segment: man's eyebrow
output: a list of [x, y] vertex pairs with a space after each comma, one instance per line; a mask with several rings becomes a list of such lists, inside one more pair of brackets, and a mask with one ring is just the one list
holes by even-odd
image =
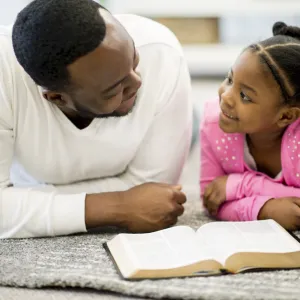
[[[240, 86], [246, 89], [251, 91], [255, 94], [257, 95], [257, 93], [255, 89], [245, 84], [241, 83], [240, 82]], [[232, 78], [234, 74], [232, 69], [230, 69], [230, 73], [232, 74]]]
[[[103, 94], [107, 93], [112, 90], [117, 86], [123, 82], [127, 77], [128, 75], [125, 76], [125, 77], [115, 83], [111, 86], [107, 88], [102, 92]], [[134, 52], [133, 61], [134, 63], [136, 56], [136, 50], [134, 41], [132, 40]]]

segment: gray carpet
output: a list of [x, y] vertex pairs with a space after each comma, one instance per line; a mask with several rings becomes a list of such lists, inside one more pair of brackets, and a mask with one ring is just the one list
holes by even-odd
[[[284, 300], [291, 299], [300, 299], [300, 270], [270, 272], [218, 277], [175, 279], [132, 282], [121, 280], [101, 244], [111, 238], [116, 232], [112, 229], [107, 229], [110, 233], [96, 232], [85, 235], [78, 235], [67, 237], [60, 237], [49, 239], [3, 240], [0, 243], [1, 266], [0, 271], [0, 285], [35, 288], [48, 287], [72, 287], [91, 288], [99, 290], [115, 292], [130, 296], [150, 297], [160, 299], [164, 298], [179, 299], [217, 299], [221, 300], [245, 299], [280, 299]], [[200, 205], [193, 193], [188, 193], [190, 197], [186, 207], [186, 212], [178, 224], [189, 224], [195, 228], [209, 221], [200, 210]]]
[[70, 288], [54, 288], [32, 289], [23, 288], [5, 287], [0, 287], [0, 300], [146, 300], [150, 298], [144, 298], [128, 296], [129, 297], [119, 294], [115, 294], [115, 293], [99, 291], [94, 289]]

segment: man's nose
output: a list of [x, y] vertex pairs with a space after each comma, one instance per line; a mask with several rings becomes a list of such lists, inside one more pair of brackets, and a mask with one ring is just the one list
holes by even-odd
[[141, 86], [142, 84], [142, 80], [140, 74], [134, 71], [133, 71], [131, 75], [130, 81], [128, 81], [128, 84], [124, 91], [124, 93], [125, 97], [130, 96], [132, 95], [130, 94], [136, 93]]
[[142, 81], [141, 76], [139, 72], [133, 71], [132, 78], [133, 76], [133, 82], [136, 90], [137, 90], [141, 87], [142, 83]]

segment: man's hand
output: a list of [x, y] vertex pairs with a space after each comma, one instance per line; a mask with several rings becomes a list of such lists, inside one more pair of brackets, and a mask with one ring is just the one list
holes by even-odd
[[123, 193], [123, 202], [122, 206], [124, 207], [125, 218], [122, 225], [132, 232], [149, 232], [159, 230], [174, 225], [177, 221], [178, 216], [182, 215], [184, 211], [183, 205], [186, 201], [186, 196], [181, 191], [181, 186], [175, 186], [157, 183], [146, 183], [130, 189]]
[[184, 211], [183, 205], [186, 201], [186, 196], [181, 191], [181, 186], [172, 185], [157, 183], [146, 183], [130, 189], [124, 192], [116, 192], [96, 194], [87, 195], [85, 203], [85, 219], [86, 227], [89, 228], [104, 226], [113, 226], [124, 227], [133, 232], [149, 232], [159, 230], [174, 225], [177, 221], [178, 216], [182, 215]]
[[216, 215], [220, 206], [226, 199], [226, 185], [228, 176], [220, 176], [211, 182], [206, 188], [203, 197], [203, 202], [205, 207], [212, 216]]
[[272, 199], [267, 201], [261, 209], [258, 216], [258, 220], [268, 219], [272, 219], [276, 221], [286, 229], [289, 230], [296, 230], [300, 228], [300, 198], [292, 197], [288, 197], [284, 198], [278, 198]]

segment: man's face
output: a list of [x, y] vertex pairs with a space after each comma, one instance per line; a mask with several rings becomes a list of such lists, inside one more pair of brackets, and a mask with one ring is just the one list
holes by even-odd
[[132, 39], [123, 27], [106, 11], [102, 9], [101, 13], [106, 23], [107, 29], [105, 38], [101, 45], [93, 51], [77, 60], [68, 67], [72, 87], [68, 92], [61, 95], [67, 109], [75, 115], [85, 118], [97, 118], [113, 116], [123, 116], [128, 114], [133, 108], [135, 103], [137, 92], [141, 85], [141, 80], [140, 76], [136, 71], [139, 61], [139, 56]]

